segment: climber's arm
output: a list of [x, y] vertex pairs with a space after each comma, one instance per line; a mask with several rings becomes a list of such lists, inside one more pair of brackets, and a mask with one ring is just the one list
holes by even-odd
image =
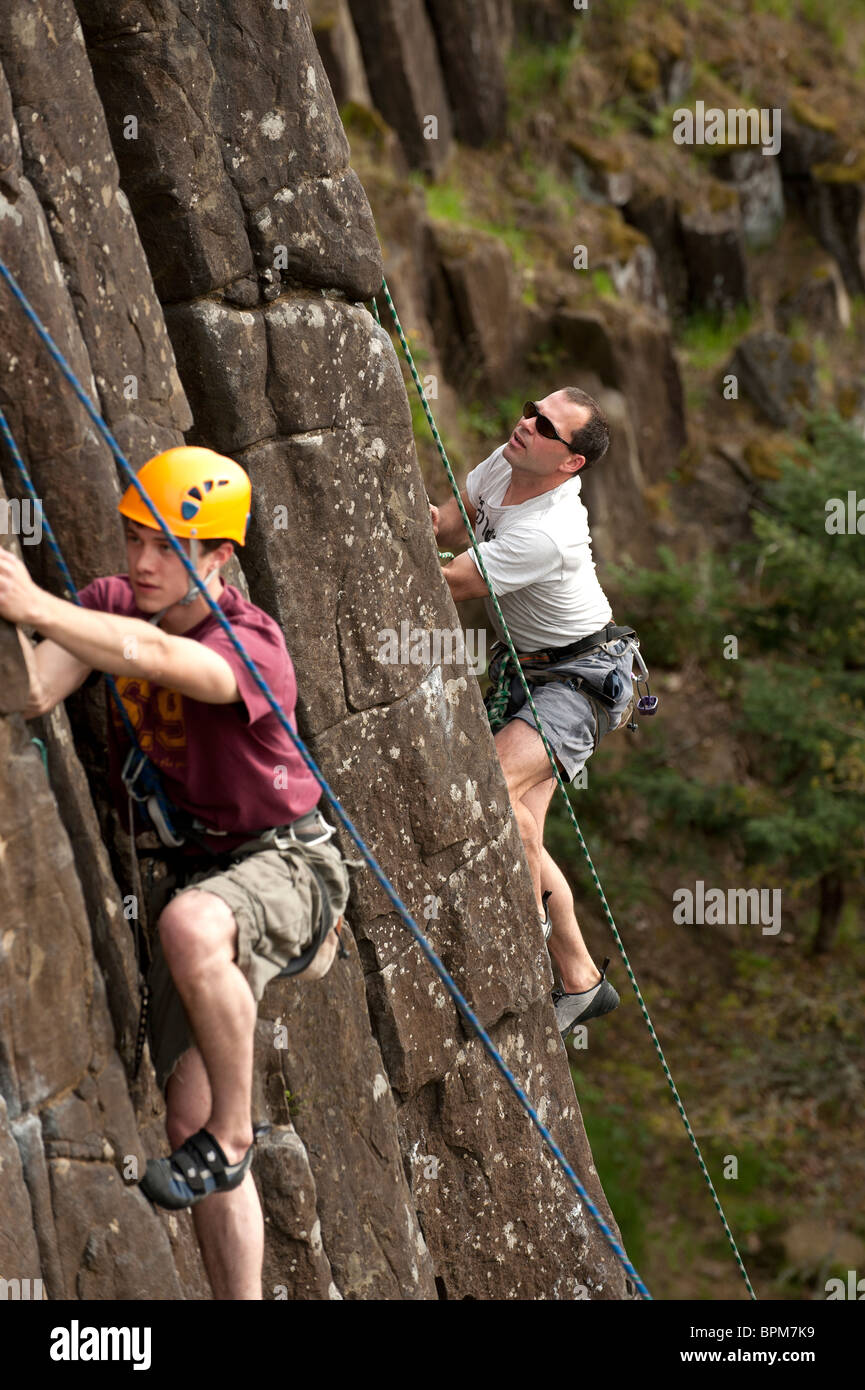
[[0, 550], [0, 615], [11, 622], [29, 624], [85, 667], [117, 676], [132, 676], [150, 680], [207, 703], [231, 703], [241, 698], [236, 679], [229, 663], [217, 652], [190, 638], [169, 634], [143, 620], [86, 609], [48, 593], [34, 584], [22, 562], [8, 552]]
[[442, 573], [449, 586], [452, 598], [456, 601], [477, 597], [485, 597], [488, 592], [487, 585], [480, 573], [471, 552], [466, 552], [442, 568]]
[[32, 719], [50, 712], [55, 706], [80, 687], [90, 673], [91, 668], [53, 641], [47, 640], [40, 643], [34, 648], [19, 627], [19, 638], [30, 678], [30, 697], [27, 705], [21, 712], [25, 719]]
[[[455, 498], [452, 498], [440, 508], [430, 507], [434, 532], [440, 549], [445, 550], [454, 550], [462, 548], [470, 542]], [[472, 526], [474, 526], [476, 510], [469, 500], [467, 493], [464, 489], [461, 493], [462, 501]]]

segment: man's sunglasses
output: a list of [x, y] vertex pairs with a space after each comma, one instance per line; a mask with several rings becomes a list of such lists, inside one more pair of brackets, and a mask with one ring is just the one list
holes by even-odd
[[543, 437], [561, 442], [572, 452], [576, 452], [569, 441], [565, 440], [557, 431], [551, 420], [539, 411], [538, 407], [534, 402], [528, 401], [523, 406], [523, 417], [527, 419], [536, 418], [536, 431]]

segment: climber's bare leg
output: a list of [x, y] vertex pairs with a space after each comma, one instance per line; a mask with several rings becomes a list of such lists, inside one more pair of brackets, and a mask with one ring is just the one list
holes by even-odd
[[158, 924], [161, 943], [172, 978], [186, 1010], [209, 1080], [213, 1105], [205, 1126], [217, 1139], [231, 1164], [242, 1159], [252, 1142], [251, 1101], [254, 1031], [257, 1007], [248, 982], [236, 964], [237, 926], [229, 906], [217, 895], [194, 887], [175, 896], [161, 913]]
[[600, 973], [586, 947], [576, 918], [572, 892], [564, 875], [542, 843], [544, 820], [552, 796], [557, 784], [551, 776], [545, 783], [540, 783], [521, 799], [537, 820], [540, 845], [540, 878], [542, 891], [552, 891], [548, 903], [552, 929], [548, 943], [548, 947], [566, 993], [575, 993], [590, 989], [600, 981]]
[[[262, 1298], [261, 1282], [264, 1236], [261, 1206], [251, 1173], [247, 1173], [241, 1185], [231, 1192], [212, 1194], [192, 1208], [192, 1219], [215, 1300], [258, 1300]], [[201, 1053], [196, 1047], [183, 1054], [166, 1086], [166, 1132], [173, 1151], [202, 1127], [207, 1127], [212, 1105], [210, 1086]]]
[[542, 914], [541, 899], [541, 860], [543, 817], [539, 826], [537, 818], [524, 802], [524, 797], [536, 786], [550, 780], [550, 763], [542, 742], [536, 730], [520, 719], [511, 719], [495, 736], [495, 745], [507, 786], [509, 796], [525, 851], [534, 889], [539, 914]]
[[544, 820], [556, 782], [550, 774], [549, 759], [538, 732], [523, 720], [513, 719], [495, 735], [496, 745], [532, 877], [539, 914], [542, 914], [542, 890], [552, 889], [549, 905], [552, 927], [549, 948], [565, 989], [569, 993], [582, 992], [598, 983], [600, 974], [585, 946], [574, 911], [573, 898], [564, 875], [543, 846]]
[[[240, 1161], [252, 1143], [251, 1096], [254, 1030], [257, 1008], [247, 981], [235, 963], [237, 927], [232, 911], [220, 897], [202, 890], [191, 889], [174, 897], [159, 917], [159, 934], [166, 960], [188, 1016], [197, 1045], [191, 1080], [184, 1086], [169, 1079], [172, 1098], [170, 1140], [173, 1149], [203, 1126], [215, 1136], [231, 1164]], [[202, 1236], [202, 1252], [216, 1298], [261, 1298], [260, 1277], [263, 1243], [263, 1220], [253, 1179], [249, 1173], [234, 1192], [212, 1194], [192, 1208], [196, 1229]]]

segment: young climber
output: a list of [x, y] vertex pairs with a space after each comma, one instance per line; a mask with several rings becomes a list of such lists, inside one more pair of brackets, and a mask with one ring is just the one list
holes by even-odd
[[[177, 826], [189, 830], [161, 885], [150, 905], [158, 933], [151, 970], [150, 1046], [158, 1080], [166, 1094], [166, 1127], [172, 1155], [149, 1163], [140, 1187], [153, 1202], [175, 1210], [189, 1205], [215, 1298], [260, 1299], [264, 1220], [252, 1176], [251, 1089], [256, 1008], [268, 980], [311, 957], [306, 977], [321, 978], [332, 961], [348, 892], [348, 868], [331, 839], [333, 830], [316, 809], [320, 788], [199, 591], [207, 588], [294, 727], [295, 675], [282, 632], [272, 619], [222, 580], [220, 570], [246, 535], [252, 487], [242, 467], [204, 448], [170, 449], [143, 465], [137, 479], [186, 551], [201, 583], [195, 584], [132, 485], [118, 504], [126, 532], [128, 573], [95, 580], [79, 592], [83, 609], [38, 589], [19, 560], [0, 551], [0, 616], [33, 626], [45, 639], [33, 650], [20, 634], [32, 681], [25, 718], [47, 713], [95, 671], [113, 674], [141, 749], [158, 769]], [[130, 741], [110, 702], [110, 770], [118, 810], [128, 810], [120, 773]]]
[[[609, 444], [608, 424], [598, 404], [582, 390], [566, 387], [536, 403], [529, 402], [508, 441], [468, 475], [462, 497], [489, 577], [525, 672], [540, 719], [564, 781], [573, 780], [605, 734], [620, 724], [632, 700], [633, 629], [613, 627], [610, 605], [596, 577], [587, 514], [580, 497], [580, 473], [603, 456]], [[593, 962], [583, 941], [566, 879], [543, 845], [544, 820], [556, 782], [523, 688], [507, 650], [497, 642], [490, 665], [489, 709], [497, 705], [500, 724], [495, 741], [532, 877], [538, 908], [563, 988], [553, 995], [562, 1038], [577, 1024], [610, 1012], [620, 1003], [616, 991]], [[484, 596], [489, 617], [500, 639], [504, 636], [472, 549], [443, 567], [454, 600]], [[465, 529], [454, 498], [440, 509], [431, 506], [433, 528], [440, 545], [456, 551], [466, 544]]]

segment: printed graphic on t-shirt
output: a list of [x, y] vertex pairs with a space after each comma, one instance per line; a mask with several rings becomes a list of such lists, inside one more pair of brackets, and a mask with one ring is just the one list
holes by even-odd
[[477, 535], [481, 541], [495, 540], [496, 536], [495, 528], [490, 525], [486, 512], [485, 498], [481, 496], [478, 500], [475, 529]]
[[[175, 690], [153, 685], [149, 679], [137, 677], [117, 677], [116, 684], [124, 707], [143, 751], [164, 771], [179, 778], [185, 772], [187, 765], [187, 735], [182, 694]], [[119, 712], [112, 701], [111, 710], [114, 725], [121, 738], [125, 732]]]

